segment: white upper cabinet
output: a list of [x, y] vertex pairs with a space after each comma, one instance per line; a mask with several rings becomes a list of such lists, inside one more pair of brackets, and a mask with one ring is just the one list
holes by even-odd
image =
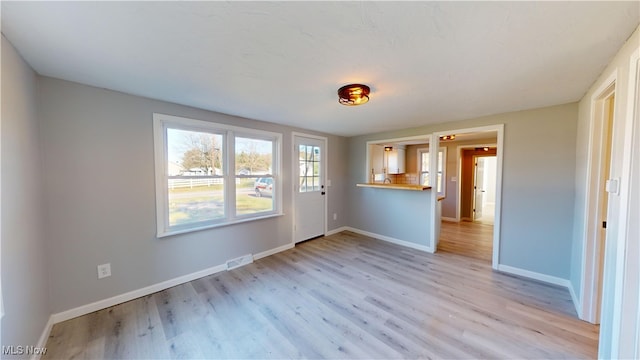
[[384, 148], [382, 145], [373, 144], [369, 146], [369, 152], [370, 162], [369, 171], [369, 175], [374, 174], [383, 174], [385, 165]]
[[405, 150], [404, 146], [393, 146], [393, 150], [385, 152], [385, 156], [387, 157], [387, 165], [388, 169], [387, 174], [401, 174], [406, 172], [406, 157]]

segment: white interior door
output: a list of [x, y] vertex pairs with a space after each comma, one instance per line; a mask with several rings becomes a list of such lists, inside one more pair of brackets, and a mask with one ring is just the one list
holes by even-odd
[[474, 188], [473, 215], [473, 220], [476, 221], [482, 217], [482, 211], [484, 200], [484, 194], [486, 190], [484, 188], [484, 158], [480, 157], [476, 157], [475, 160]]
[[325, 160], [326, 156], [325, 139], [313, 138], [295, 135], [294, 140], [294, 185], [294, 239], [296, 243], [319, 236], [324, 235], [326, 210], [325, 209]]

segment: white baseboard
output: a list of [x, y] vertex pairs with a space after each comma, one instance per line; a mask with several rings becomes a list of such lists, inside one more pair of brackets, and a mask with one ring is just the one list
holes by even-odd
[[570, 282], [569, 281], [568, 289], [570, 294], [577, 314], [579, 318], [581, 318], [582, 308], [582, 304], [579, 300], [576, 294], [572, 283]]
[[433, 249], [429, 246], [417, 244], [403, 240], [398, 239], [378, 234], [351, 227], [344, 227], [343, 231], [344, 230], [351, 231], [355, 233], [385, 241], [399, 245], [419, 250], [431, 253], [434, 253]]
[[461, 222], [458, 219], [449, 217], [441, 217], [441, 220], [451, 222]]
[[293, 248], [296, 245], [292, 243], [284, 245], [283, 245], [279, 247], [268, 250], [254, 255], [253, 257], [254, 261], [274, 254]]
[[52, 315], [55, 324], [64, 321], [93, 312], [100, 310], [147, 295], [203, 277], [226, 270], [226, 266], [222, 264], [165, 281], [139, 289], [88, 304], [58, 313]]
[[556, 277], [535, 272], [518, 268], [513, 267], [506, 265], [499, 264], [497, 270], [503, 272], [512, 274], [548, 283], [561, 286], [566, 288], [569, 292], [577, 314], [580, 319], [581, 317], [581, 303], [578, 298], [573, 287], [572, 283], [567, 279]]
[[343, 231], [345, 231], [350, 230], [346, 227], [344, 226], [326, 232], [325, 235], [326, 236], [330, 236], [339, 233]]
[[[175, 286], [226, 270], [225, 264], [221, 264], [202, 270], [165, 281], [139, 289], [115, 296], [51, 315], [51, 325], [113, 306], [125, 302], [141, 297], [149, 295], [169, 288]], [[288, 244], [253, 255], [254, 260], [256, 260], [294, 247], [294, 244]]]
[[506, 265], [499, 264], [497, 270], [503, 272], [520, 276], [536, 280], [543, 282], [561, 286], [568, 289], [571, 285], [569, 280], [567, 279], [552, 276], [535, 272]]
[[[49, 317], [49, 318], [37, 343], [36, 348], [43, 349], [45, 348], [51, 331], [54, 324], [53, 317], [53, 315]], [[42, 354], [33, 354], [31, 358], [31, 360], [38, 360], [41, 358]]]

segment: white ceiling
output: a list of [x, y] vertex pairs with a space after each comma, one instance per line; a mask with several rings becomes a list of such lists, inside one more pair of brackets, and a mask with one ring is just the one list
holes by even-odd
[[[640, 22], [640, 2], [228, 2], [1, 2], [2, 31], [38, 74], [235, 115], [347, 136], [403, 128], [578, 101]], [[337, 103], [337, 88], [352, 81], [368, 84], [373, 89], [369, 104], [348, 108]]]

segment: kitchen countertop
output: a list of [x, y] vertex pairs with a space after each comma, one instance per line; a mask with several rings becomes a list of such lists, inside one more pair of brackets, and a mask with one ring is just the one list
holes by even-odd
[[393, 184], [371, 183], [359, 183], [355, 186], [362, 187], [380, 188], [387, 189], [404, 190], [417, 191], [421, 191], [430, 190], [432, 186], [427, 186], [411, 184]]

